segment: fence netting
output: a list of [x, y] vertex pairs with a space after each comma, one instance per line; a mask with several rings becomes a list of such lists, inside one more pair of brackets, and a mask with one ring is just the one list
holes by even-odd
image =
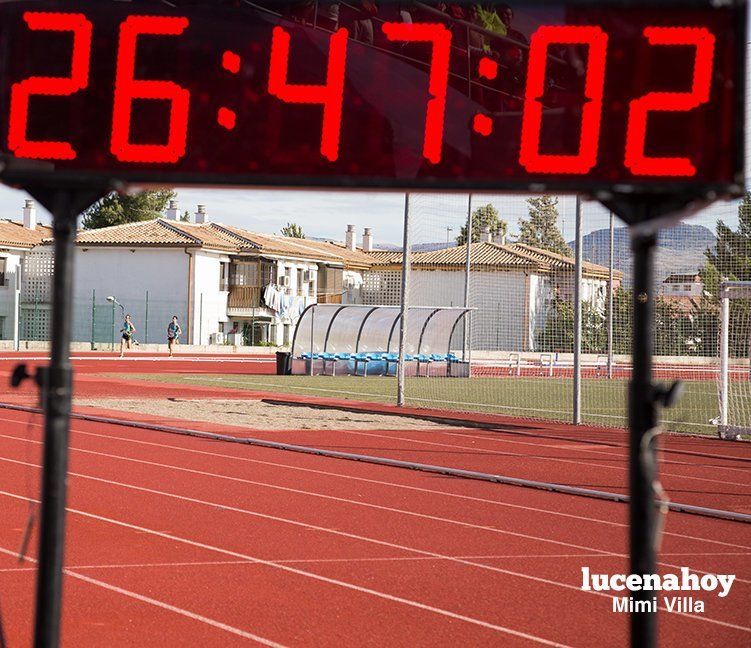
[[[627, 228], [597, 203], [582, 202], [582, 279], [576, 291], [575, 252], [575, 198], [538, 195], [475, 196], [436, 194], [411, 194], [409, 204], [410, 232], [408, 305], [468, 307], [467, 323], [455, 329], [448, 352], [421, 358], [421, 374], [406, 379], [405, 394], [407, 405], [509, 414], [516, 417], [573, 421], [574, 409], [575, 298], [581, 299], [581, 421], [592, 425], [625, 427], [630, 371], [632, 307], [630, 235]], [[724, 278], [748, 281], [751, 270], [751, 231], [747, 203], [720, 203], [694, 217], [660, 233], [656, 258], [654, 348], [656, 380], [685, 382], [685, 397], [662, 417], [666, 428], [675, 431], [713, 433], [718, 425], [720, 361], [719, 338], [720, 284]], [[750, 407], [748, 299], [732, 301], [730, 330], [731, 414], [736, 425], [751, 429]], [[401, 260], [385, 255], [383, 264], [374, 270], [382, 286], [398, 284]], [[466, 362], [468, 371], [451, 370]], [[386, 301], [390, 293], [384, 290], [378, 297]], [[471, 217], [468, 249], [468, 213]]]

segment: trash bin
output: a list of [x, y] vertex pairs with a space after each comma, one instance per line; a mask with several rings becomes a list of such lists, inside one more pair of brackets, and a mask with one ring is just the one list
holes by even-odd
[[288, 375], [290, 372], [290, 359], [291, 353], [283, 351], [276, 351], [276, 375]]

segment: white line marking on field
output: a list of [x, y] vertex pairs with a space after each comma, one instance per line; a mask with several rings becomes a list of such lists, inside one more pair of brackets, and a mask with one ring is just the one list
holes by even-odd
[[[68, 475], [124, 488], [197, 504], [215, 509], [225, 510], [263, 519], [280, 522], [313, 530], [419, 554], [443, 559], [456, 563], [546, 584], [553, 585], [578, 592], [582, 592], [581, 588], [565, 583], [471, 561], [456, 558], [446, 555], [338, 530], [240, 508], [220, 503], [207, 501], [116, 481], [69, 471]], [[606, 554], [617, 557], [626, 557], [624, 555], [584, 546], [510, 532], [506, 533], [524, 538], [545, 541], [558, 545]], [[751, 628], [744, 627], [703, 616], [685, 613], [679, 613], [683, 616], [750, 632]], [[37, 468], [42, 466], [3, 457], [0, 457], [0, 461]], [[269, 561], [256, 558], [259, 563], [274, 565], [284, 569], [293, 569]], [[600, 592], [585, 592], [613, 598], [611, 596]], [[171, 535], [154, 532], [165, 537], [171, 537]], [[668, 563], [659, 563], [672, 567], [679, 567]], [[748, 582], [737, 578], [737, 582]], [[708, 573], [698, 570], [694, 570], [700, 573]], [[0, 494], [6, 494], [3, 490]]]
[[[167, 464], [96, 451], [76, 448], [70, 448], [72, 450], [88, 454], [162, 468], [257, 486], [265, 488], [325, 499], [368, 508], [420, 518], [494, 533], [568, 546], [617, 557], [628, 557], [624, 554], [562, 542], [538, 536], [534, 536], [488, 526], [475, 524], [458, 520], [401, 509], [329, 495], [307, 490], [291, 488], [243, 478], [223, 475], [218, 473], [203, 471]], [[23, 438], [0, 434], [0, 438], [9, 438], [26, 443], [41, 444], [37, 441]], [[670, 563], [658, 562], [659, 565], [670, 567], [679, 567]], [[739, 582], [750, 582], [740, 578], [735, 578]], [[698, 569], [694, 569], [699, 573], [709, 573]]]
[[[272, 648], [285, 648], [283, 644], [275, 642], [204, 616], [150, 597], [145, 596], [75, 572], [68, 568], [64, 568], [62, 573], [73, 578], [119, 594], [169, 611], [227, 632]], [[0, 552], [15, 557], [17, 553], [0, 547]], [[38, 562], [32, 558], [26, 558], [33, 562]]]
[[[163, 532], [71, 508], [65, 508], [70, 513], [75, 514], [163, 538], [242, 559], [329, 584], [377, 597], [389, 601], [406, 605], [503, 633], [533, 641], [544, 645], [568, 648], [565, 644], [550, 641], [533, 635], [518, 631], [419, 602], [350, 583], [263, 559]], [[0, 495], [28, 502], [30, 498], [0, 490]]]
[[[453, 498], [484, 503], [503, 507], [535, 512], [622, 528], [627, 528], [628, 525], [612, 521], [549, 510], [525, 505], [521, 505], [437, 490], [355, 476], [267, 461], [188, 448], [169, 444], [157, 443], [108, 434], [101, 434], [74, 429], [75, 434], [84, 435], [108, 440], [117, 439], [126, 443], [177, 450], [183, 452], [263, 465], [357, 481], [434, 495], [440, 495]], [[713, 539], [665, 531], [662, 535], [684, 539], [692, 540], [740, 549], [751, 550], [751, 546], [736, 544]], [[0, 418], [0, 421], [6, 421], [20, 424], [19, 419]], [[42, 425], [31, 423], [36, 428]]]
[[[151, 568], [198, 567], [252, 565], [258, 564], [247, 560], [234, 560], [230, 561], [199, 561], [177, 562], [69, 565], [65, 568], [74, 570], [123, 569], [140, 568], [147, 569]], [[423, 556], [397, 556], [393, 557], [365, 557], [313, 559], [309, 558], [268, 560], [276, 564], [303, 564], [359, 563], [442, 561], [446, 559], [441, 557]], [[555, 559], [604, 558], [609, 559], [613, 557], [607, 554], [578, 553], [574, 554], [538, 554], [464, 555], [448, 556], [453, 559], [484, 560], [525, 560], [538, 559], [542, 560]], [[680, 556], [751, 556], [751, 553], [741, 553], [711, 552], [709, 553], [665, 553], [661, 555]], [[15, 567], [13, 568], [0, 568], [0, 573], [37, 572], [37, 567]]]

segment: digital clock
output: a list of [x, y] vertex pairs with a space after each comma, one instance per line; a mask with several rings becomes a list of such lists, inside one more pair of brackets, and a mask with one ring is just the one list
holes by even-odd
[[[646, 193], [662, 191], [737, 193], [743, 180], [743, 139], [745, 3], [604, 2], [549, 4], [514, 3], [514, 21], [493, 33], [480, 28], [465, 4], [466, 21], [425, 5], [408, 6], [409, 21], [400, 11], [357, 17], [348, 23], [342, 8], [339, 24], [289, 9], [315, 3], [127, 2], [69, 0], [65, 2], [6, 2], [0, 5], [0, 139], [3, 181], [19, 183], [55, 181], [59, 185], [117, 179], [128, 182], [492, 189], [614, 189]], [[362, 21], [370, 24], [362, 38]]]

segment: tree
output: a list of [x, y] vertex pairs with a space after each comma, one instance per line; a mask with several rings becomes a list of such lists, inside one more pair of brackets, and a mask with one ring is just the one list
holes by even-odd
[[[480, 236], [484, 227], [488, 227], [492, 236], [499, 234], [504, 235], [507, 233], [508, 226], [506, 222], [500, 218], [499, 213], [491, 203], [476, 209], [472, 214], [472, 243], [480, 242]], [[456, 240], [459, 246], [465, 245], [466, 241], [466, 226], [462, 226]]]
[[739, 224], [737, 230], [733, 230], [721, 220], [717, 221], [716, 230], [717, 242], [714, 250], [708, 249], [705, 254], [709, 262], [717, 271], [720, 277], [726, 277], [731, 280], [751, 281], [751, 192], [747, 192], [738, 207]]
[[557, 208], [558, 199], [548, 195], [543, 195], [539, 197], [527, 199], [529, 218], [519, 220], [520, 232], [518, 242], [557, 253], [566, 256], [572, 256], [573, 252], [566, 242], [557, 226], [558, 212]]
[[[751, 281], [751, 193], [747, 192], [738, 207], [738, 227], [735, 231], [720, 219], [716, 226], [716, 245], [705, 252], [707, 262], [700, 272], [706, 293], [700, 315], [701, 328], [700, 335], [706, 342], [705, 347], [717, 340], [719, 305], [719, 285], [723, 278], [741, 281]], [[730, 300], [729, 337], [729, 352], [732, 357], [749, 357], [749, 327], [751, 327], [751, 300]], [[711, 350], [713, 356], [717, 351], [716, 345]]]
[[190, 222], [190, 215], [187, 209], [181, 217], [180, 216], [180, 221], [183, 222]]
[[281, 229], [281, 233], [283, 236], [295, 238], [305, 238], [305, 235], [301, 226], [295, 223], [288, 222], [286, 226]]
[[170, 201], [176, 198], [176, 193], [169, 189], [160, 189], [156, 190], [146, 190], [130, 195], [113, 192], [98, 201], [83, 213], [83, 228], [88, 229], [94, 229], [135, 222], [151, 220], [160, 217]]

